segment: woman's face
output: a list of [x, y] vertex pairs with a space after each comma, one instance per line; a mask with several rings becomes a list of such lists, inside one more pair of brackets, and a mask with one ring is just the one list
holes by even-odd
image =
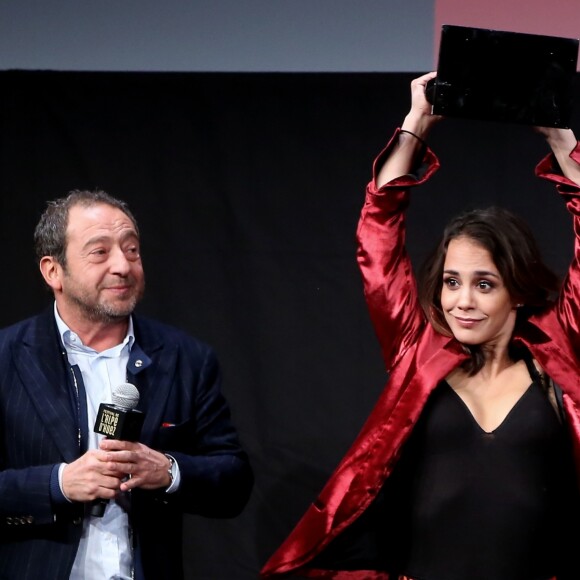
[[470, 345], [507, 345], [511, 337], [515, 325], [516, 315], [515, 306], [488, 251], [471, 238], [461, 237], [452, 240], [449, 244], [443, 268], [443, 282], [441, 294], [441, 304], [445, 318], [455, 338], [462, 343]]

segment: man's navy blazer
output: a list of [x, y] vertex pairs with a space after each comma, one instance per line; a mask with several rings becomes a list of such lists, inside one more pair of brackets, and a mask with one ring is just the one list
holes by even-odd
[[[219, 365], [214, 352], [209, 346], [170, 326], [133, 315], [135, 338], [127, 370], [127, 380], [138, 388], [141, 396], [137, 408], [146, 414], [140, 441], [151, 448], [171, 454], [179, 465], [181, 480], [178, 492], [132, 490], [130, 516], [135, 538], [136, 578], [177, 580], [182, 577], [182, 514], [189, 513], [212, 517], [234, 517], [241, 511], [247, 502], [253, 483], [252, 471], [230, 419], [229, 408], [221, 392]], [[50, 476], [60, 463], [73, 461], [83, 453], [79, 404], [70, 366], [60, 339], [51, 307], [41, 314], [0, 330], [0, 579], [60, 580], [68, 578], [80, 540], [85, 504], [57, 501]]]

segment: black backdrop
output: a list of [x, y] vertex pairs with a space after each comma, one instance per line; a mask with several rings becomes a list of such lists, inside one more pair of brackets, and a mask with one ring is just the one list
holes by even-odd
[[[47, 201], [76, 188], [101, 188], [129, 202], [140, 224], [148, 290], [139, 311], [183, 328], [216, 347], [224, 372], [224, 390], [232, 406], [233, 418], [256, 472], [256, 486], [246, 511], [236, 519], [220, 521], [187, 516], [185, 523], [186, 577], [197, 580], [241, 580], [257, 578], [258, 569], [289, 532], [353, 440], [380, 391], [385, 378], [378, 347], [366, 313], [355, 257], [354, 233], [372, 160], [407, 112], [412, 74], [216, 73], [97, 73], [38, 71], [4, 71], [0, 73], [0, 230], [3, 264], [1, 327], [33, 314], [49, 303], [32, 252], [32, 230]], [[547, 260], [562, 274], [572, 254], [569, 216], [549, 185], [534, 178], [533, 167], [547, 151], [542, 139], [526, 126], [447, 119], [429, 138], [443, 165], [432, 181], [414, 194], [409, 214], [409, 249], [417, 263], [433, 245], [445, 221], [460, 208], [499, 203], [526, 216], [537, 233]]]

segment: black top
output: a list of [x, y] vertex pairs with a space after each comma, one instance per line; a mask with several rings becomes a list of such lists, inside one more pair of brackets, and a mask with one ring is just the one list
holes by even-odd
[[395, 578], [404, 573], [415, 580], [547, 580], [555, 576], [560, 580], [579, 580], [580, 560], [576, 555], [580, 541], [580, 499], [567, 427], [550, 402], [535, 366], [527, 360], [532, 383], [499, 426], [491, 433], [484, 432], [458, 394], [444, 380], [432, 393], [392, 473], [371, 506], [312, 560], [313, 567], [334, 570], [381, 570]]
[[446, 382], [442, 382], [430, 398], [410, 438], [386, 491], [391, 488], [393, 502], [388, 511], [382, 511], [392, 533], [384, 547], [390, 553], [396, 547], [399, 571], [418, 580], [545, 580], [557, 574], [563, 561], [563, 515], [575, 526], [578, 520], [570, 517], [571, 506], [578, 498], [571, 454], [565, 428], [547, 397], [535, 368], [528, 363], [533, 381], [499, 426], [489, 434], [481, 428], [463, 401]]

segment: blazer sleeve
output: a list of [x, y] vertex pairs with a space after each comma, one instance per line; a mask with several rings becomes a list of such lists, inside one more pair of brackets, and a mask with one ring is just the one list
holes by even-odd
[[[574, 236], [573, 256], [570, 264], [559, 295], [556, 307], [557, 316], [569, 339], [576, 356], [580, 357], [580, 186], [567, 178], [562, 173], [554, 156], [550, 154], [543, 159], [536, 167], [536, 175], [554, 184], [558, 192], [565, 202], [567, 210], [571, 214]], [[570, 156], [576, 163], [580, 163], [580, 144], [577, 144]]]
[[181, 511], [211, 517], [234, 517], [240, 513], [248, 501], [253, 485], [254, 477], [247, 453], [243, 450], [236, 430], [232, 422], [230, 407], [222, 392], [222, 373], [216, 354], [212, 348], [192, 338], [186, 337], [180, 339], [174, 376], [155, 447], [160, 450], [173, 456], [177, 462], [180, 472], [180, 487], [171, 494], [162, 489], [157, 498]]
[[399, 129], [373, 163], [373, 178], [367, 186], [365, 199], [357, 229], [357, 259], [363, 281], [364, 293], [371, 320], [380, 343], [387, 370], [391, 370], [408, 346], [412, 344], [426, 321], [419, 304], [416, 283], [411, 262], [405, 246], [405, 211], [409, 204], [411, 188], [426, 182], [440, 166], [438, 159], [430, 149], [426, 148], [415, 172], [398, 178], [377, 189], [376, 177], [380, 168], [392, 150], [398, 138]]

